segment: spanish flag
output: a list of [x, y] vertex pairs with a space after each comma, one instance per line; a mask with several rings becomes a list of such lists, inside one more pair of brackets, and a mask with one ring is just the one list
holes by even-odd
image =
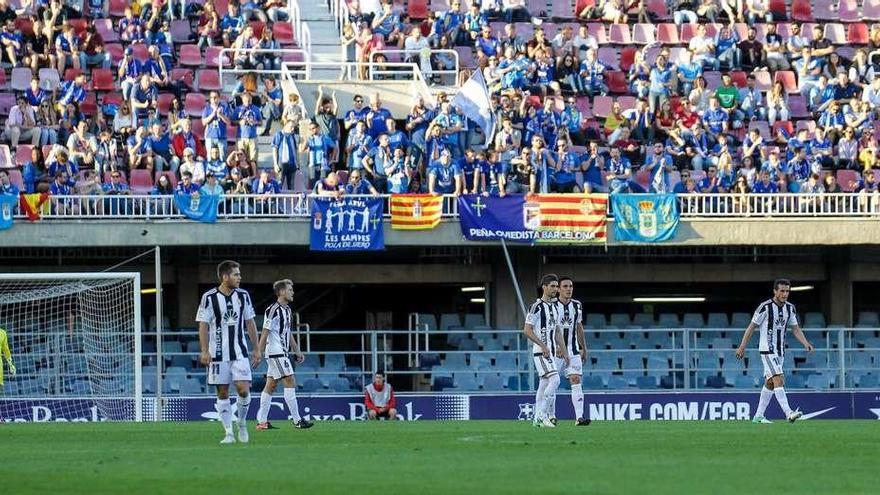
[[426, 194], [391, 194], [391, 206], [392, 228], [400, 230], [418, 230], [435, 228], [439, 223], [441, 218], [443, 202], [443, 197]]
[[45, 192], [44, 193], [24, 194], [25, 193], [20, 194], [19, 203], [20, 211], [26, 215], [29, 221], [33, 222], [40, 220], [42, 213], [49, 213], [49, 193]]
[[603, 194], [532, 194], [527, 196], [525, 210], [534, 209], [537, 217], [532, 220], [526, 217], [525, 221], [534, 223], [535, 230], [542, 231], [550, 231], [569, 234], [566, 236], [560, 236], [559, 242], [604, 242], [606, 238], [608, 196]]

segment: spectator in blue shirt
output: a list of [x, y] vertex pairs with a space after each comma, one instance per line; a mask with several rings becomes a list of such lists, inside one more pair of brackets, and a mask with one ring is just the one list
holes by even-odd
[[310, 179], [312, 184], [319, 179], [324, 178], [332, 169], [332, 163], [335, 162], [338, 152], [336, 143], [328, 136], [322, 133], [316, 123], [313, 122], [309, 124], [309, 134], [299, 143], [299, 152], [308, 153], [308, 163]]
[[23, 39], [21, 34], [15, 30], [14, 22], [4, 23], [0, 32], [0, 46], [2, 46], [2, 53], [0, 53], [0, 57], [6, 60], [16, 68], [19, 64], [19, 59], [23, 54]]
[[274, 121], [281, 119], [283, 111], [283, 92], [273, 76], [268, 75], [263, 78], [264, 88], [264, 99], [262, 103], [262, 112], [265, 119], [263, 130], [261, 135], [268, 136]]
[[279, 179], [282, 185], [286, 184], [286, 188], [292, 190], [294, 186], [295, 175], [298, 168], [297, 159], [298, 146], [296, 140], [294, 125], [293, 120], [288, 120], [284, 124], [281, 130], [277, 131], [274, 136], [272, 141], [273, 149], [273, 164], [276, 175]]
[[667, 64], [667, 59], [662, 55], [657, 58], [655, 66], [651, 70], [649, 77], [649, 85], [648, 89], [649, 109], [653, 114], [662, 104], [662, 102], [667, 100], [676, 82], [673, 78], [673, 73], [671, 69]]
[[386, 134], [381, 134], [362, 161], [363, 165], [366, 170], [373, 185], [380, 191], [384, 193], [387, 189], [387, 176], [385, 170], [393, 165], [394, 158], [394, 154]]
[[136, 114], [137, 118], [142, 120], [146, 118], [150, 111], [157, 109], [158, 93], [156, 86], [148, 74], [141, 74], [140, 83], [136, 86], [132, 93], [131, 102], [131, 107]]
[[202, 113], [202, 122], [205, 128], [205, 145], [208, 152], [215, 146], [219, 149], [221, 159], [225, 159], [226, 153], [227, 125], [231, 124], [230, 112], [226, 104], [220, 100], [220, 96], [216, 91], [212, 91], [209, 96], [209, 101]]
[[756, 181], [752, 192], [756, 194], [763, 194], [778, 193], [779, 191], [778, 185], [773, 181], [771, 181], [770, 173], [766, 170], [762, 170], [759, 174], [759, 181]]
[[72, 190], [68, 180], [65, 176], [65, 174], [59, 170], [54, 175], [54, 180], [50, 186], [50, 194], [57, 196], [63, 196], [72, 194]]
[[470, 148], [465, 151], [465, 156], [458, 160], [458, 169], [462, 175], [462, 194], [476, 194], [480, 177], [480, 165], [476, 157], [476, 152]]
[[253, 194], [259, 195], [280, 194], [281, 188], [276, 180], [271, 178], [269, 172], [265, 169], [260, 172], [259, 177], [253, 179], [252, 187]]
[[356, 93], [353, 98], [353, 106], [349, 111], [345, 113], [344, 120], [344, 129], [349, 130], [359, 122], [364, 122], [366, 125], [366, 119], [367, 115], [370, 111], [370, 108], [364, 106], [364, 97]]
[[606, 188], [604, 184], [605, 166], [605, 156], [599, 150], [598, 142], [594, 141], [590, 141], [588, 149], [581, 159], [582, 161], [581, 168], [584, 178], [584, 187], [586, 193], [605, 192]]
[[692, 60], [692, 56], [690, 51], [684, 51], [681, 56], [681, 62], [677, 65], [677, 69], [680, 86], [680, 94], [685, 95], [689, 95], [694, 86], [696, 79], [703, 75], [703, 68], [701, 63]]
[[621, 156], [619, 147], [612, 147], [610, 150], [610, 158], [606, 164], [606, 175], [609, 188], [609, 193], [613, 194], [620, 193], [624, 193], [629, 191], [629, 182], [632, 177], [632, 169], [630, 161], [626, 158]]
[[50, 161], [47, 168], [49, 177], [55, 177], [59, 172], [63, 172], [68, 177], [74, 177], [78, 174], [79, 170], [75, 163], [69, 159], [68, 152], [64, 149], [58, 149], [55, 153], [54, 160]]
[[[223, 182], [226, 177], [228, 168], [223, 160], [220, 160], [218, 148], [213, 148], [210, 153], [209, 157], [205, 164], [205, 169], [206, 177], [208, 173], [213, 174], [218, 180], [219, 182]], [[186, 148], [183, 153], [185, 161], [187, 156], [191, 156], [195, 159], [194, 150], [190, 148]]]
[[230, 3], [228, 9], [227, 13], [222, 19], [220, 23], [220, 27], [222, 34], [224, 45], [230, 46], [232, 43], [239, 35], [246, 24], [245, 18], [241, 15], [239, 5], [236, 3]]
[[846, 127], [845, 116], [841, 104], [834, 99], [828, 107], [820, 116], [818, 120], [817, 125], [824, 127], [827, 137], [833, 142], [837, 142], [843, 135], [843, 131]]
[[462, 174], [460, 169], [453, 164], [451, 155], [447, 152], [441, 154], [440, 158], [431, 164], [428, 171], [428, 189], [430, 194], [459, 194], [462, 189]]
[[476, 54], [478, 62], [482, 64], [487, 63], [489, 58], [498, 56], [501, 49], [501, 45], [496, 37], [492, 35], [492, 30], [491, 26], [486, 25], [480, 28], [480, 34], [475, 41]]
[[390, 147], [394, 150], [400, 149], [407, 150], [409, 147], [409, 142], [406, 134], [401, 131], [396, 129], [396, 121], [392, 118], [388, 118], [386, 122], [387, 133]]
[[85, 75], [81, 73], [76, 76], [73, 81], [68, 81], [61, 84], [60, 96], [58, 100], [58, 108], [59, 112], [63, 112], [66, 105], [73, 103], [78, 106], [84, 101], [87, 93], [85, 86]]
[[130, 195], [131, 193], [129, 186], [121, 181], [121, 173], [118, 171], [112, 171], [110, 174], [110, 182], [104, 184], [102, 188], [105, 195]]
[[556, 164], [555, 180], [552, 187], [551, 192], [563, 193], [582, 192], [576, 181], [576, 173], [581, 169], [580, 157], [577, 152], [569, 151], [567, 142], [563, 140], [557, 141], [557, 150], [554, 157]]
[[369, 135], [374, 138], [378, 137], [381, 134], [387, 132], [387, 121], [389, 118], [393, 118], [391, 112], [387, 109], [381, 106], [381, 100], [377, 92], [373, 97], [371, 102], [371, 106], [368, 110], [364, 118], [366, 122]]
[[646, 158], [645, 166], [650, 174], [650, 191], [656, 193], [665, 193], [669, 192], [669, 184], [668, 175], [674, 169], [672, 157], [665, 151], [665, 146], [661, 141], [656, 141], [653, 147], [653, 153]]
[[131, 98], [131, 94], [138, 83], [142, 74], [145, 72], [141, 61], [133, 57], [133, 51], [130, 46], [124, 50], [123, 58], [119, 65], [117, 73], [123, 95], [123, 99], [127, 100]]
[[346, 184], [344, 192], [351, 195], [371, 195], [375, 196], [379, 195], [379, 191], [368, 181], [362, 177], [362, 171], [357, 170], [352, 172], [349, 178], [348, 184]]
[[463, 122], [453, 110], [451, 105], [448, 101], [444, 101], [441, 105], [440, 111], [434, 119], [432, 123], [440, 129], [443, 144], [452, 154], [453, 159], [460, 158], [463, 152], [460, 146], [459, 134], [463, 127]]
[[10, 182], [8, 171], [0, 169], [0, 194], [18, 196], [20, 192], [19, 188], [15, 185]]
[[794, 193], [800, 192], [809, 178], [811, 174], [821, 172], [821, 167], [814, 161], [808, 159], [805, 148], [798, 148], [793, 159], [787, 164], [787, 173], [788, 191]]
[[171, 140], [167, 132], [164, 131], [161, 124], [155, 123], [150, 127], [150, 133], [146, 138], [146, 144], [151, 154], [155, 170], [160, 172], [164, 170], [176, 169], [179, 164], [179, 160], [176, 164], [171, 149]]
[[242, 102], [237, 111], [238, 133], [237, 148], [243, 151], [250, 161], [256, 161], [257, 157], [257, 130], [262, 121], [262, 114], [259, 108], [253, 104], [253, 97], [250, 92], [246, 92], [241, 95]]
[[715, 194], [719, 192], [719, 188], [722, 187], [722, 182], [717, 173], [717, 166], [713, 165], [708, 168], [707, 175], [700, 180], [697, 186], [698, 192], [705, 194]]
[[585, 60], [580, 64], [580, 74], [582, 87], [585, 91], [586, 95], [592, 98], [596, 93], [605, 97], [608, 93], [609, 89], [605, 81], [605, 73], [607, 69], [606, 65], [597, 59], [597, 51], [594, 49], [588, 49]]
[[716, 138], [719, 134], [728, 132], [729, 128], [729, 115], [720, 107], [718, 99], [713, 96], [710, 100], [709, 107], [703, 115], [702, 120], [707, 132], [712, 138]]
[[191, 195], [196, 193], [200, 190], [200, 186], [192, 180], [192, 173], [187, 171], [182, 173], [182, 179], [177, 185], [176, 192], [187, 195]]
[[87, 68], [85, 64], [85, 54], [79, 50], [80, 40], [76, 35], [74, 27], [69, 24], [63, 27], [62, 32], [55, 40], [55, 45], [58, 68], [58, 72], [63, 75], [67, 66], [84, 70]]

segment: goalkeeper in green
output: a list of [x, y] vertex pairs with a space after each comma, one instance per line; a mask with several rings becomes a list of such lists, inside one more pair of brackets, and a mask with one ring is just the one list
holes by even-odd
[[0, 327], [0, 359], [0, 384], [0, 393], [2, 393], [4, 382], [4, 360], [8, 366], [10, 376], [14, 376], [16, 373], [16, 369], [13, 362], [10, 349], [6, 330]]

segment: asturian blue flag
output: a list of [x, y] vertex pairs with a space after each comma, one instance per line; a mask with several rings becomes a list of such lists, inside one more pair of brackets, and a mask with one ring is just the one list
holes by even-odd
[[0, 230], [5, 230], [11, 228], [13, 225], [13, 217], [15, 209], [19, 202], [19, 198], [17, 195], [5, 194], [0, 194]]
[[615, 240], [625, 242], [639, 242], [648, 243], [665, 241], [673, 238], [676, 234], [680, 219], [680, 212], [675, 194], [611, 194], [611, 201], [614, 223]]
[[189, 219], [205, 223], [216, 223], [218, 215], [218, 195], [208, 194], [188, 194], [176, 192], [174, 196], [175, 203], [179, 211]]
[[340, 199], [316, 197], [312, 200], [311, 211], [312, 223], [310, 231], [310, 249], [317, 251], [343, 251], [384, 250], [383, 218], [385, 201], [381, 198], [365, 197], [344, 197]]

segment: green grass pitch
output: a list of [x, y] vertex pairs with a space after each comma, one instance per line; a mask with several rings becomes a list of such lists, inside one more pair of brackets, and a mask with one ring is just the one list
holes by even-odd
[[567, 421], [555, 429], [537, 429], [522, 421], [413, 422], [319, 422], [311, 430], [295, 430], [285, 423], [275, 423], [282, 429], [256, 432], [250, 422], [251, 444], [219, 445], [223, 430], [214, 422], [142, 424], [0, 424], [0, 492], [7, 494], [223, 494], [302, 493], [455, 495], [486, 494], [732, 494], [877, 494], [880, 487], [880, 429], [877, 421], [810, 421], [756, 425], [746, 422], [595, 422], [589, 427], [576, 427]]

